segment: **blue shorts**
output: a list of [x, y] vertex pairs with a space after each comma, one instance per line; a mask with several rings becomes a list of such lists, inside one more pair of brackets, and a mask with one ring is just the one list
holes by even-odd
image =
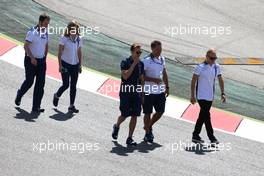
[[143, 113], [146, 114], [151, 114], [153, 111], [153, 106], [155, 110], [155, 111], [159, 113], [164, 113], [165, 111], [166, 98], [165, 93], [160, 93], [162, 94], [153, 94], [145, 95], [143, 107]]
[[121, 112], [121, 116], [125, 117], [134, 116], [140, 116], [142, 108], [141, 107], [142, 101], [140, 93], [120, 93], [120, 106], [119, 108]]

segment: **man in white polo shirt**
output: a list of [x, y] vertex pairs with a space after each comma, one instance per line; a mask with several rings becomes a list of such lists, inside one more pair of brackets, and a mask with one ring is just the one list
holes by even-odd
[[39, 22], [36, 26], [31, 28], [27, 33], [24, 46], [25, 52], [26, 53], [24, 61], [25, 71], [25, 80], [18, 91], [17, 90], [17, 95], [15, 101], [16, 106], [20, 106], [23, 95], [30, 89], [34, 82], [35, 77], [36, 78], [33, 97], [33, 102], [32, 111], [37, 113], [44, 112], [44, 109], [40, 109], [41, 102], [44, 92], [45, 79], [46, 69], [46, 58], [48, 51], [48, 35], [47, 28], [50, 21], [50, 17], [45, 14], [41, 14], [39, 18]]
[[[217, 58], [215, 50], [211, 49], [207, 51], [206, 57], [206, 61], [196, 66], [194, 70], [191, 85], [191, 104], [195, 104], [197, 98], [200, 107], [200, 111], [199, 116], [197, 120], [193, 134], [192, 141], [195, 143], [202, 143], [204, 142], [199, 135], [201, 131], [203, 123], [205, 125], [207, 134], [212, 144], [219, 144], [218, 140], [215, 138], [214, 133], [211, 122], [210, 111], [211, 106], [214, 99], [215, 87], [215, 82], [216, 78], [218, 78], [221, 91], [221, 96], [222, 102], [226, 101], [224, 90], [224, 82], [222, 76], [221, 70], [219, 65], [215, 62]], [[195, 89], [196, 91], [196, 97], [195, 94]]]
[[[145, 94], [143, 106], [143, 113], [145, 114], [144, 119], [144, 128], [146, 133], [143, 141], [152, 143], [154, 138], [152, 130], [153, 125], [160, 119], [163, 114], [165, 110], [166, 97], [169, 95], [169, 88], [168, 77], [165, 65], [165, 57], [161, 56], [162, 48], [160, 41], [153, 41], [151, 44], [152, 53], [143, 60], [145, 73], [144, 78], [145, 82], [144, 89]], [[153, 107], [156, 112], [151, 116], [153, 111]]]

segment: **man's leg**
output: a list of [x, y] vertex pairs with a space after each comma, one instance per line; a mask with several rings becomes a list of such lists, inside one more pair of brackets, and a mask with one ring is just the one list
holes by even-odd
[[37, 66], [36, 77], [36, 81], [34, 89], [33, 98], [33, 105], [32, 110], [35, 111], [40, 109], [41, 102], [44, 94], [45, 79], [46, 73], [46, 63], [42, 63]]
[[209, 137], [210, 141], [215, 141], [216, 139], [214, 135], [213, 126], [212, 128], [211, 120], [210, 111], [212, 104], [212, 102], [210, 101], [206, 101], [206, 114], [205, 119], [204, 121], [208, 137]]
[[77, 68], [76, 70], [73, 70], [70, 74], [71, 78], [70, 89], [70, 105], [74, 105], [76, 96], [76, 89], [77, 91], [76, 87], [78, 79], [78, 75], [79, 75]]
[[131, 119], [129, 125], [129, 133], [128, 137], [132, 138], [134, 132], [137, 122], [137, 116], [131, 116]]
[[150, 125], [151, 119], [150, 121], [151, 114], [147, 113], [149, 114], [145, 114], [144, 117], [144, 129], [146, 132], [147, 133], [151, 132], [150, 131]]
[[24, 62], [25, 72], [25, 79], [17, 93], [17, 96], [15, 102], [18, 105], [20, 105], [21, 99], [24, 95], [32, 86], [34, 82], [34, 80], [36, 73], [36, 66], [35, 66], [30, 62], [30, 58], [26, 57], [25, 58]]
[[166, 99], [165, 95], [163, 92], [162, 94], [154, 95], [154, 108], [156, 112], [157, 113], [153, 114], [152, 119], [151, 117], [149, 128], [152, 129], [152, 127], [162, 116], [165, 111]]
[[147, 135], [150, 131], [151, 113], [152, 115], [153, 109], [153, 95], [149, 94], [150, 95], [145, 95], [144, 103], [143, 105], [144, 121], [144, 129], [146, 132]]
[[200, 110], [198, 118], [196, 122], [193, 134], [193, 139], [201, 140], [200, 136], [199, 135], [201, 131], [204, 121], [205, 117], [207, 113], [207, 109], [205, 100], [198, 100], [199, 106], [200, 106]]
[[126, 120], [126, 118], [122, 116], [119, 116], [115, 125], [116, 125], [117, 128], [119, 128], [122, 123]]
[[112, 138], [116, 140], [118, 137], [119, 130], [120, 126], [126, 119], [126, 118], [130, 116], [130, 97], [127, 95], [121, 93], [120, 96], [120, 105], [119, 107], [121, 114], [118, 118], [116, 123], [113, 125]]

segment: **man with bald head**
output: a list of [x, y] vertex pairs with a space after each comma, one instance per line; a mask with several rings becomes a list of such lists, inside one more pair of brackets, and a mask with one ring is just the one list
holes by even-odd
[[195, 125], [195, 128], [193, 133], [192, 142], [197, 143], [202, 143], [204, 142], [199, 135], [201, 131], [203, 124], [205, 124], [207, 134], [212, 144], [217, 144], [219, 143], [214, 134], [211, 122], [210, 110], [212, 103], [214, 99], [215, 87], [215, 82], [216, 78], [218, 78], [221, 91], [221, 98], [222, 102], [226, 101], [224, 90], [224, 83], [221, 70], [219, 64], [216, 63], [217, 58], [216, 53], [214, 49], [209, 49], [207, 52], [205, 61], [197, 66], [194, 70], [192, 79], [191, 84], [191, 98], [190, 100], [192, 104], [195, 104], [197, 100], [200, 107], [200, 111], [199, 116]]

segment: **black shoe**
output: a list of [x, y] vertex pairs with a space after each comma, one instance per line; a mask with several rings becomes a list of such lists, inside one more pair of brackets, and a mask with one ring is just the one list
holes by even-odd
[[119, 131], [119, 128], [115, 125], [117, 124], [113, 125], [112, 139], [113, 138], [115, 140], [117, 140]]
[[59, 96], [58, 98], [56, 93], [55, 92], [53, 99], [53, 104], [56, 108], [58, 106], [59, 98]]
[[216, 138], [212, 140], [211, 141], [211, 145], [215, 145], [214, 146], [219, 144], [219, 142]]
[[137, 143], [130, 137], [128, 137], [126, 141], [127, 146], [137, 146]]
[[68, 109], [69, 112], [74, 113], [79, 113], [79, 110], [74, 107], [76, 106], [70, 106]]
[[17, 93], [15, 101], [15, 104], [18, 106], [20, 106], [22, 97], [19, 89], [17, 92]]
[[149, 134], [151, 133], [146, 133], [143, 139], [145, 143], [146, 142], [153, 143], [153, 139], [151, 135]]
[[202, 138], [198, 136], [196, 136], [192, 138], [192, 142], [195, 143], [204, 143], [204, 140], [200, 139]]

